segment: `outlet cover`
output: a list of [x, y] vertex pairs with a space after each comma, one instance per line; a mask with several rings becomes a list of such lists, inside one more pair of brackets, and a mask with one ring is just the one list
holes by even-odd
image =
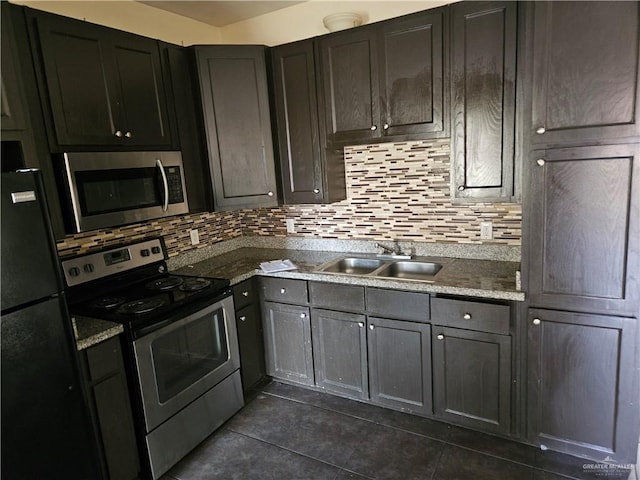
[[190, 230], [190, 235], [191, 243], [192, 245], [196, 245], [200, 243], [199, 234], [198, 230], [197, 229], [194, 229]]
[[481, 239], [489, 240], [493, 239], [493, 225], [491, 221], [487, 221], [485, 222], [481, 222], [480, 227], [481, 227], [480, 236]]
[[287, 233], [295, 233], [295, 224], [294, 219], [288, 218], [289, 219], [285, 219]]

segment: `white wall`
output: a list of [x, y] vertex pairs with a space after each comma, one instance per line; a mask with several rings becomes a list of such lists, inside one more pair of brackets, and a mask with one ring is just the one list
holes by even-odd
[[366, 24], [450, 3], [453, 0], [441, 0], [425, 1], [421, 0], [351, 1], [342, 2], [322, 0], [313, 0], [247, 20], [219, 28], [130, 0], [77, 0], [73, 1], [45, 0], [11, 0], [11, 2], [29, 7], [95, 23], [180, 45], [207, 44], [263, 44], [272, 46], [328, 33], [321, 20], [328, 14], [347, 11], [361, 14]]

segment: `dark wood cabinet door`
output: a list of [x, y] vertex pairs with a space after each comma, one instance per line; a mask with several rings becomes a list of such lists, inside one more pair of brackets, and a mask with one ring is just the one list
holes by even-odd
[[197, 46], [196, 53], [210, 164], [214, 193], [215, 210], [226, 210], [238, 208], [277, 206], [276, 184], [268, 98], [264, 47], [254, 46]]
[[322, 162], [323, 151], [320, 136], [313, 41], [309, 40], [277, 47], [271, 50], [275, 97], [274, 101], [276, 113], [278, 146], [284, 203], [294, 204], [307, 203], [324, 203], [324, 192]]
[[380, 60], [379, 68], [380, 76], [381, 117], [380, 134], [385, 136], [406, 135], [420, 136], [430, 138], [447, 136], [448, 126], [448, 87], [445, 73], [448, 66], [448, 9], [441, 8], [398, 20], [387, 21], [381, 24]]
[[638, 95], [640, 3], [623, 1], [595, 1], [591, 2], [535, 2], [533, 50], [533, 82], [532, 86], [533, 104], [531, 132], [532, 143], [539, 145], [576, 144], [632, 137], [640, 135], [638, 119], [640, 104]]
[[518, 2], [462, 2], [452, 6], [452, 71], [451, 78], [452, 118], [452, 170], [451, 197], [465, 202], [474, 201], [511, 201], [514, 194], [516, 59]]
[[236, 318], [238, 338], [240, 353], [241, 376], [243, 389], [246, 392], [263, 379], [266, 373], [265, 369], [263, 332], [259, 306], [256, 302], [244, 307], [236, 312]]
[[124, 114], [119, 97], [120, 87], [111, 64], [111, 53], [109, 45], [103, 41], [104, 29], [95, 25], [52, 15], [34, 13], [44, 69], [45, 81], [50, 103], [56, 142], [60, 146], [79, 145], [121, 145], [126, 128], [124, 124]]
[[432, 414], [433, 410], [431, 371], [431, 325], [371, 317], [367, 319], [368, 333], [368, 348], [370, 383], [370, 398], [373, 403], [419, 414]]
[[314, 385], [313, 357], [311, 335], [311, 325], [309, 313], [309, 308], [268, 302], [263, 302], [263, 322], [267, 373], [273, 377], [297, 383], [308, 385]]
[[530, 310], [528, 319], [528, 440], [554, 450], [598, 460], [635, 464], [638, 443], [640, 416], [637, 403], [638, 376], [636, 363], [637, 319], [571, 313], [548, 310]]
[[1, 4], [2, 9], [1, 20], [1, 45], [0, 96], [0, 127], [3, 132], [9, 130], [24, 130], [26, 127], [26, 118], [24, 96], [19, 82], [18, 71], [19, 67], [17, 61], [13, 59], [16, 51], [10, 12], [8, 1]]
[[506, 434], [510, 433], [511, 391], [511, 336], [434, 326], [432, 331], [434, 398], [434, 409], [436, 415], [446, 420], [491, 432]]
[[121, 100], [124, 111], [123, 125], [124, 131], [123, 144], [127, 146], [167, 146], [171, 145], [171, 140], [158, 43], [154, 40], [125, 34], [118, 32], [110, 32], [108, 39], [112, 51], [114, 66], [119, 83]]
[[640, 295], [640, 144], [541, 150], [534, 153], [528, 164], [528, 191], [525, 198], [525, 236], [528, 240], [529, 300], [531, 306], [606, 314], [637, 315]]
[[367, 348], [366, 319], [364, 315], [317, 309], [312, 309], [311, 314], [314, 364], [316, 385], [325, 390], [353, 398], [364, 399], [369, 399], [367, 360]]
[[324, 112], [327, 140], [335, 142], [364, 140], [379, 137], [381, 127], [380, 123], [377, 34], [376, 28], [360, 28], [356, 30], [329, 35], [321, 38], [319, 42], [324, 103]]

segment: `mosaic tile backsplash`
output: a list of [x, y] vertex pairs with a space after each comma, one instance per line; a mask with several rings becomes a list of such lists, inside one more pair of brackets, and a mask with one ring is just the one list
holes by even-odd
[[[345, 147], [347, 199], [337, 203], [322, 205], [292, 205], [266, 209], [256, 209], [182, 216], [114, 229], [95, 231], [67, 237], [58, 243], [59, 254], [63, 257], [92, 250], [103, 246], [150, 236], [164, 235], [170, 256], [241, 236], [286, 236], [285, 218], [294, 219], [296, 233], [288, 235], [302, 237], [390, 241], [441, 242], [471, 244], [496, 244], [517, 246], [521, 245], [521, 205], [513, 203], [488, 204], [480, 203], [463, 205], [451, 203], [449, 187], [450, 149], [449, 140], [436, 140]], [[482, 221], [493, 221], [493, 240], [480, 240], [480, 225]], [[189, 230], [199, 228], [200, 244], [195, 246], [190, 245]]]

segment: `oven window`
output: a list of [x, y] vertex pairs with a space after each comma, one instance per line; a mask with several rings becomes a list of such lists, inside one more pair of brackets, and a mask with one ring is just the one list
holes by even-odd
[[175, 396], [217, 368], [228, 360], [229, 356], [226, 340], [223, 309], [220, 309], [204, 317], [193, 321], [154, 340], [151, 345], [151, 349], [158, 391], [159, 401], [163, 403]]
[[83, 216], [95, 215], [160, 205], [161, 201], [161, 193], [157, 167], [138, 168], [80, 171], [75, 172], [75, 179], [77, 187], [80, 207]]

